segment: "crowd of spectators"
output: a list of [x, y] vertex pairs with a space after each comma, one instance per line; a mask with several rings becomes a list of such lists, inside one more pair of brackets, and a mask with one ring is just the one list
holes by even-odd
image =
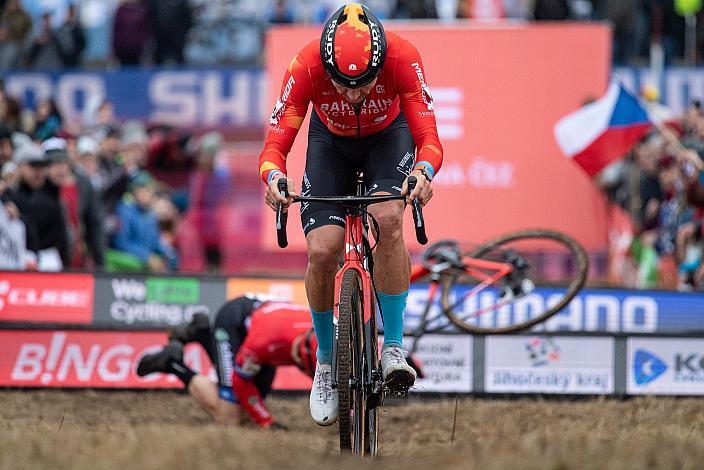
[[[273, 24], [292, 23], [321, 23], [346, 0], [55, 0], [49, 3], [38, 0], [0, 0], [0, 70], [19, 68], [53, 69], [83, 65], [127, 65], [175, 63], [204, 64], [260, 64], [265, 30]], [[486, 20], [506, 19], [534, 21], [589, 20], [607, 20], [614, 26], [614, 61], [619, 64], [635, 63], [649, 56], [651, 42], [661, 44], [667, 64], [684, 54], [684, 19], [676, 13], [673, 0], [365, 0], [381, 19], [437, 19], [449, 21], [459, 18]], [[703, 42], [704, 34], [700, 34], [698, 44]]]
[[[145, 127], [135, 120], [119, 124], [113, 114], [111, 102], [103, 101], [96, 107], [95, 116], [76, 133], [67, 131], [60, 112], [51, 100], [38, 103], [35, 111], [23, 110], [19, 104], [0, 89], [0, 197], [9, 216], [25, 223], [27, 254], [24, 268], [46, 270], [94, 269], [163, 272], [178, 270], [180, 260], [177, 251], [180, 233], [185, 233], [189, 244], [203, 246], [203, 256], [217, 264], [217, 256], [209, 252], [220, 241], [206, 230], [197, 230], [192, 227], [215, 227], [208, 217], [213, 211], [203, 209], [215, 207], [230, 190], [231, 180], [215, 166], [215, 158], [221, 148], [222, 138], [217, 131], [194, 137], [164, 126]], [[8, 109], [12, 109], [12, 119], [5, 119]]]
[[704, 159], [704, 108], [699, 100], [694, 100], [688, 108], [681, 121], [653, 130], [637, 143], [626, 158], [608, 167], [598, 176], [597, 181], [607, 192], [612, 200], [627, 211], [633, 224], [634, 237], [628, 251], [631, 263], [624, 263], [621, 282], [640, 288], [675, 288], [687, 290], [704, 288], [704, 267], [702, 263], [702, 251], [704, 247], [704, 174], [701, 170]]

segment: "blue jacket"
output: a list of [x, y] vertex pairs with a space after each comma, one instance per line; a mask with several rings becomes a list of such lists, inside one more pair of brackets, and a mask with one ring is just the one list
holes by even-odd
[[146, 262], [151, 254], [164, 256], [170, 269], [175, 269], [177, 265], [177, 257], [173, 248], [161, 242], [157, 219], [155, 214], [151, 209], [147, 210], [143, 209], [134, 202], [130, 201], [121, 201], [115, 210], [119, 221], [118, 231], [113, 235], [112, 244], [114, 248], [134, 255]]

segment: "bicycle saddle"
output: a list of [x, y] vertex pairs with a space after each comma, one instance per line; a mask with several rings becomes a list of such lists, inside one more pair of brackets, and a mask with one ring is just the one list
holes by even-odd
[[441, 240], [428, 247], [423, 253], [422, 258], [422, 262], [425, 267], [432, 271], [440, 271], [452, 267], [460, 269], [464, 269], [464, 264], [462, 260], [462, 254], [457, 242], [453, 240]]

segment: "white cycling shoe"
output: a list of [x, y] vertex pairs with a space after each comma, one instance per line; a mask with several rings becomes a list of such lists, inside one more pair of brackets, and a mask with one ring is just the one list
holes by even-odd
[[405, 354], [402, 348], [398, 346], [384, 346], [382, 350], [381, 360], [382, 372], [385, 385], [391, 389], [407, 389], [414, 385], [416, 377], [416, 372], [412, 367], [408, 365], [405, 358]]
[[332, 370], [330, 364], [317, 362], [315, 374], [309, 401], [311, 414], [312, 417], [318, 425], [325, 426], [329, 426], [336, 422], [338, 418], [338, 392], [332, 388]]

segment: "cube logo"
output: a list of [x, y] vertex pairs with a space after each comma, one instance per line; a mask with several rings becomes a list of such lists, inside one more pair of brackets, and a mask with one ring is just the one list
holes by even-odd
[[635, 381], [639, 385], [645, 385], [653, 381], [662, 375], [667, 370], [667, 366], [664, 361], [657, 356], [643, 349], [636, 350], [633, 364]]
[[93, 277], [86, 274], [65, 274], [3, 273], [0, 282], [0, 321], [43, 323], [41, 322], [86, 324], [92, 322], [93, 306]]

